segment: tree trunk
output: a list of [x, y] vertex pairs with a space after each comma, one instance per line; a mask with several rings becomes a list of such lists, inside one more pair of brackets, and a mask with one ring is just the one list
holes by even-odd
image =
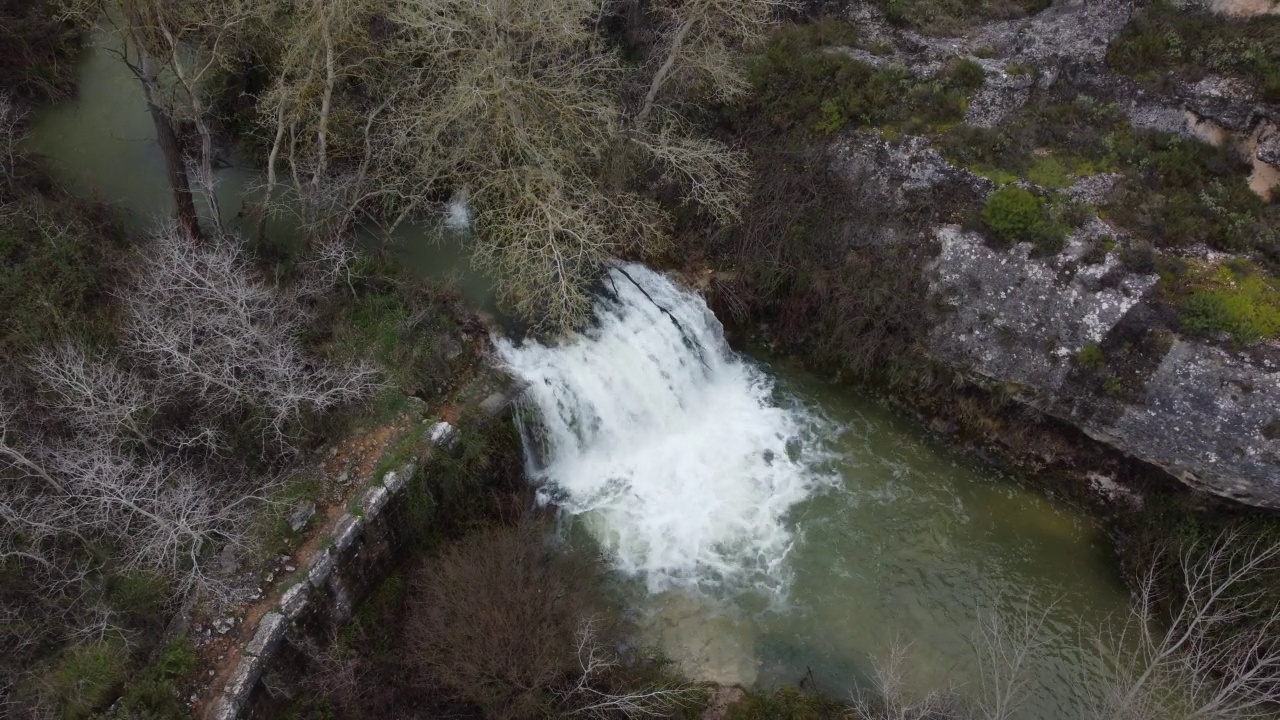
[[202, 239], [197, 212], [178, 138], [168, 114], [158, 103], [155, 94], [157, 82], [157, 72], [151, 58], [144, 53], [142, 59], [142, 83], [148, 110], [155, 126], [158, 142], [164, 158], [169, 184], [175, 200], [177, 221], [190, 241], [197, 242]]

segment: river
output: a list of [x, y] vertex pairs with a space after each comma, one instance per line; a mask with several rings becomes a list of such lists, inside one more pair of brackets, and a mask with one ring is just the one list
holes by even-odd
[[[1077, 694], [1094, 671], [1080, 645], [1092, 627], [1125, 610], [1126, 596], [1101, 529], [1088, 518], [961, 454], [875, 400], [813, 376], [784, 358], [744, 355], [728, 348], [719, 324], [699, 296], [640, 266], [628, 266], [597, 304], [599, 323], [590, 332], [554, 348], [498, 340], [500, 354], [515, 374], [528, 381], [530, 467], [547, 499], [560, 505], [567, 532], [588, 532], [609, 551], [643, 632], [690, 672], [708, 679], [769, 687], [807, 681], [829, 695], [845, 695], [866, 684], [874, 659], [896, 643], [909, 647], [908, 668], [919, 687], [958, 686], [963, 695], [980, 687], [972, 641], [983, 617], [1043, 617], [1050, 638], [1029, 669], [1028, 700], [1018, 717], [1058, 720], [1080, 717]], [[81, 59], [79, 98], [38, 112], [29, 145], [73, 191], [119, 203], [140, 227], [171, 211], [162, 162], [136, 80], [99, 44]], [[424, 274], [443, 276], [458, 268], [457, 247], [429, 242], [436, 228], [404, 228], [392, 244]], [[235, 217], [252, 170], [230, 167], [219, 173], [219, 192], [228, 221]], [[463, 288], [477, 306], [493, 303], [487, 284], [468, 273]]]

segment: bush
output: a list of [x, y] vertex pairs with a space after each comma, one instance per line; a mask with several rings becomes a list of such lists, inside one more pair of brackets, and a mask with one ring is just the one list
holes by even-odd
[[1108, 63], [1112, 69], [1135, 76], [1151, 85], [1160, 86], [1169, 83], [1171, 78], [1199, 78], [1212, 73], [1232, 75], [1252, 85], [1264, 100], [1272, 102], [1280, 101], [1280, 18], [1265, 15], [1248, 18], [1230, 18], [1165, 0], [1159, 0], [1137, 13], [1108, 49]]
[[951, 83], [957, 86], [975, 90], [981, 88], [985, 81], [985, 71], [979, 63], [966, 58], [957, 58], [950, 61], [944, 72], [944, 77]]
[[[529, 718], [543, 716], [555, 706], [552, 690], [579, 672], [575, 636], [583, 625], [605, 610], [598, 593], [603, 570], [596, 558], [581, 552], [556, 552], [545, 543], [540, 527], [531, 523], [520, 526], [484, 529], [467, 536], [415, 570], [411, 576], [405, 635], [409, 664], [429, 681], [436, 682], [493, 718]], [[607, 638], [613, 629], [602, 625], [597, 630]]]
[[827, 48], [852, 44], [856, 39], [855, 30], [845, 22], [823, 21], [816, 23], [786, 26], [774, 34], [752, 61], [749, 75], [754, 91], [749, 103], [738, 111], [738, 120], [747, 127], [762, 121], [774, 132], [781, 131], [801, 136], [834, 133], [846, 127], [896, 126], [913, 133], [927, 132], [962, 120], [970, 92], [983, 84], [984, 73], [980, 65], [968, 60], [955, 60], [934, 79], [918, 79], [902, 67], [890, 66], [878, 69]]
[[121, 271], [121, 244], [107, 212], [53, 190], [47, 195], [32, 188], [21, 188], [13, 198], [0, 197], [0, 357], [13, 358], [55, 338], [72, 336], [100, 342], [109, 339], [115, 332], [110, 280]]
[[994, 238], [1005, 244], [1012, 244], [1037, 237], [1043, 230], [1045, 223], [1046, 206], [1044, 200], [1023, 188], [1010, 185], [997, 190], [988, 197], [982, 212], [982, 220], [984, 225]]
[[953, 35], [961, 33], [975, 24], [987, 20], [999, 20], [1023, 17], [1043, 10], [1050, 6], [1052, 0], [876, 0], [887, 20], [893, 24], [910, 27], [935, 35]]
[[527, 519], [519, 525], [482, 528], [451, 545], [416, 569], [409, 580], [404, 635], [407, 662], [420, 679], [438, 684], [488, 717], [514, 719], [580, 714], [591, 716], [666, 717], [695, 702], [701, 694], [672, 676], [664, 659], [634, 647], [621, 656], [626, 631], [614, 608], [601, 594], [606, 581], [600, 555], [571, 547], [549, 545], [544, 525]]
[[150, 720], [180, 720], [190, 716], [190, 712], [180, 696], [178, 683], [192, 674], [198, 665], [198, 659], [194, 647], [185, 636], [170, 642], [161, 652], [157, 661], [145, 669], [130, 683], [117, 705], [118, 711], [126, 717]]
[[72, 24], [58, 19], [63, 9], [56, 0], [0, 0], [0, 82], [1, 87], [27, 102], [38, 103], [61, 99], [73, 92], [74, 82], [75, 57], [79, 47], [79, 35]]
[[772, 693], [752, 692], [730, 708], [728, 715], [728, 720], [827, 720], [831, 718], [848, 717], [850, 711], [846, 706], [824, 699], [814, 694], [806, 693], [790, 688], [783, 688]]
[[1264, 339], [1280, 336], [1280, 289], [1271, 281], [1257, 275], [1249, 275], [1238, 279], [1227, 288], [1195, 290], [1184, 302], [1180, 318], [1183, 331], [1198, 335], [1228, 334], [1237, 344], [1248, 345]]

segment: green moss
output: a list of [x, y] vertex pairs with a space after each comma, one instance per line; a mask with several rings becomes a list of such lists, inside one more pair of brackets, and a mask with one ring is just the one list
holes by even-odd
[[1069, 187], [1073, 183], [1074, 179], [1070, 171], [1060, 159], [1051, 155], [1038, 158], [1027, 172], [1027, 180], [1047, 188], [1058, 189]]
[[1182, 304], [1180, 320], [1183, 331], [1195, 335], [1211, 335], [1228, 334], [1236, 343], [1245, 345], [1280, 336], [1280, 288], [1273, 279], [1263, 277], [1257, 274], [1250, 274], [1225, 282], [1219, 277], [1217, 287], [1194, 290]]
[[1076, 362], [1080, 367], [1092, 370], [1098, 369], [1105, 365], [1106, 360], [1104, 352], [1098, 344], [1090, 344], [1083, 347], [1076, 355]]
[[954, 127], [938, 140], [942, 152], [952, 162], [987, 177], [1025, 179], [1048, 188], [1068, 187], [1076, 177], [1114, 170], [1116, 163], [1106, 150], [1102, 139], [1117, 129], [1127, 127], [1123, 115], [1114, 105], [1103, 103], [1081, 96], [1066, 102], [1042, 98], [1030, 102], [997, 128]]
[[1118, 377], [1114, 375], [1106, 378], [1103, 383], [1103, 389], [1106, 394], [1113, 396], [1119, 396], [1123, 394], [1125, 388], [1122, 380]]

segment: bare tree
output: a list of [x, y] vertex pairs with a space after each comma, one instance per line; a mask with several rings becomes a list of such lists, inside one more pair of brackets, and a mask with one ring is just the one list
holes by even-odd
[[[169, 185], [174, 197], [177, 222], [189, 239], [201, 239], [202, 233], [195, 197], [198, 192], [210, 209], [209, 218], [216, 235], [221, 233], [221, 217], [214, 185], [214, 138], [203, 96], [203, 85], [209, 74], [226, 64], [226, 55], [236, 43], [227, 38], [263, 8], [245, 0], [66, 0], [66, 15], [85, 28], [95, 28], [104, 22], [113, 29], [121, 44], [115, 52], [139, 81], [165, 162]], [[178, 130], [182, 122], [191, 122], [199, 138], [200, 147], [188, 154]]]
[[980, 617], [978, 631], [972, 641], [978, 673], [979, 695], [975, 703], [974, 717], [984, 720], [1008, 720], [1016, 715], [1024, 702], [1029, 679], [1028, 667], [1057, 636], [1045, 623], [1054, 606], [1050, 605], [1038, 612], [1033, 611], [1029, 597], [1014, 616], [997, 612], [985, 613]]
[[264, 439], [285, 450], [290, 446], [299, 421], [307, 411], [322, 412], [362, 400], [377, 387], [377, 373], [372, 367], [336, 368], [308, 358], [299, 341], [305, 310], [293, 292], [268, 285], [250, 268], [238, 246], [231, 239], [198, 248], [170, 229], [156, 233], [133, 283], [123, 298], [131, 316], [124, 335], [124, 347], [144, 360], [172, 392], [193, 392], [208, 414], [215, 416], [248, 406], [265, 413]]
[[893, 642], [881, 657], [873, 658], [871, 686], [853, 693], [850, 704], [859, 717], [881, 720], [949, 720], [958, 716], [954, 693], [946, 688], [937, 688], [922, 692], [919, 685], [912, 680], [910, 669], [910, 645], [902, 642]]
[[1280, 698], [1280, 601], [1254, 581], [1265, 571], [1275, 572], [1280, 561], [1280, 543], [1261, 537], [1248, 538], [1237, 531], [1228, 531], [1209, 542], [1191, 543], [1173, 558], [1181, 581], [1180, 596], [1165, 614], [1170, 599], [1160, 594], [1159, 567], [1154, 563], [1137, 591], [1131, 617], [1119, 630], [1104, 637], [1100, 646], [1113, 671], [1113, 682], [1102, 688], [1091, 704], [1092, 717], [1121, 720], [1200, 720], [1272, 718]]
[[687, 101], [681, 95], [700, 87], [722, 100], [729, 100], [745, 92], [748, 86], [741, 68], [740, 53], [743, 48], [759, 42], [768, 30], [776, 11], [791, 4], [784, 0], [657, 0], [648, 4], [647, 9], [655, 27], [656, 41], [650, 62], [653, 66], [640, 107], [635, 115], [635, 124], [643, 126], [663, 95], [676, 95], [678, 102]]
[[616, 651], [598, 637], [596, 626], [602, 621], [597, 617], [588, 617], [581, 621], [575, 635], [578, 670], [576, 680], [566, 688], [552, 690], [565, 709], [563, 714], [608, 720], [619, 715], [627, 718], [666, 717], [693, 703], [697, 694], [697, 688], [689, 684], [660, 684], [646, 687], [621, 689], [608, 687], [606, 676], [617, 671], [622, 665]]
[[[383, 124], [396, 97], [394, 86], [385, 81], [398, 73], [380, 66], [379, 40], [370, 35], [374, 15], [383, 6], [369, 0], [294, 0], [287, 3], [289, 22], [280, 28], [277, 15], [261, 17], [273, 25], [257, 29], [257, 34], [277, 34], [281, 48], [271, 88], [259, 100], [259, 112], [272, 139], [259, 204], [259, 234], [269, 213], [296, 213], [308, 235], [323, 237], [340, 233], [358, 219], [381, 221], [381, 214], [366, 212], [371, 206], [403, 215], [416, 209], [428, 189], [418, 186], [411, 177], [395, 171], [406, 164], [400, 157], [406, 138], [397, 134], [397, 129]], [[370, 102], [364, 96], [341, 93], [342, 85], [355, 81], [386, 98]], [[362, 117], [363, 123], [338, 123], [338, 117]]]
[[22, 138], [21, 129], [25, 114], [17, 107], [8, 93], [0, 90], [0, 177], [7, 182], [14, 176], [20, 154], [20, 142]]

